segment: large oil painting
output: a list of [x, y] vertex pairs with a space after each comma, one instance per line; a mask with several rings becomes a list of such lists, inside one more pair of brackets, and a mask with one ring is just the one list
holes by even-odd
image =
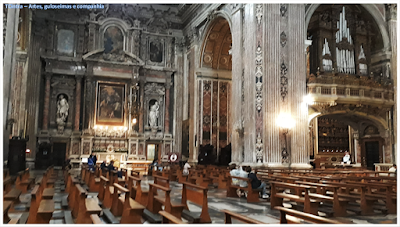
[[96, 124], [100, 124], [121, 125], [121, 127], [124, 123], [124, 116], [125, 94], [125, 84], [119, 84], [98, 82], [97, 91], [97, 97], [96, 120]]

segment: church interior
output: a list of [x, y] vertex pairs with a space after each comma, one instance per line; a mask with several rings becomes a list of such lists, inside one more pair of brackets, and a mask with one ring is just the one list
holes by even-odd
[[397, 4], [242, 4], [3, 4], [3, 224], [9, 224], [232, 224], [397, 224]]

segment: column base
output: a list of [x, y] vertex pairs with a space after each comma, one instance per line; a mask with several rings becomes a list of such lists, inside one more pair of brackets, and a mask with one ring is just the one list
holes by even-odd
[[73, 131], [72, 134], [73, 137], [77, 137], [81, 136], [82, 132], [81, 134], [81, 131]]

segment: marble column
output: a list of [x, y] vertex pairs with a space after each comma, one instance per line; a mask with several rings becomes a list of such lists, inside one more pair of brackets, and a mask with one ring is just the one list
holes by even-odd
[[74, 131], [79, 131], [80, 115], [81, 97], [81, 84], [82, 76], [78, 75], [76, 77], [76, 84], [75, 101], [75, 116], [74, 127]]
[[242, 49], [243, 41], [243, 9], [239, 9], [232, 14], [232, 26], [231, 30], [232, 40], [232, 90], [231, 94], [232, 100], [232, 108], [231, 115], [233, 126], [231, 134], [232, 136], [232, 153], [232, 157], [231, 161], [235, 163], [243, 162], [244, 149], [243, 132], [242, 111], [239, 111], [246, 107], [244, 107], [242, 101], [242, 93], [244, 92], [242, 89], [242, 82], [243, 68], [242, 64], [243, 59], [242, 57], [243, 47]]
[[289, 95], [291, 114], [295, 121], [295, 125], [293, 129], [291, 129], [291, 148], [292, 167], [310, 167], [309, 162], [309, 157], [307, 149], [308, 119], [308, 106], [303, 100], [306, 94], [306, 54], [304, 46], [305, 46], [306, 35], [305, 24], [305, 4], [288, 4], [288, 14], [289, 20], [288, 29], [290, 33], [287, 43], [289, 52], [289, 61], [288, 72], [292, 81], [291, 87], [289, 87], [290, 94]]
[[144, 107], [144, 89], [145, 82], [144, 80], [140, 80], [140, 85], [139, 87], [140, 91], [139, 114], [139, 133], [143, 133], [144, 125], [144, 121], [143, 117]]
[[177, 70], [174, 75], [174, 83], [172, 88], [174, 92], [174, 102], [173, 129], [174, 141], [173, 148], [175, 152], [182, 153], [182, 122], [184, 119], [183, 117], [185, 110], [183, 103], [185, 86], [183, 86], [185, 78], [184, 77], [184, 59], [183, 50], [185, 47], [184, 43], [185, 39], [183, 37], [177, 40], [175, 48], [175, 65]]
[[52, 77], [51, 73], [46, 73], [45, 76], [45, 87], [44, 102], [43, 113], [42, 130], [46, 131], [47, 129], [48, 131], [49, 112], [50, 96], [50, 90], [51, 86], [50, 85], [51, 75]]
[[18, 27], [19, 15], [19, 9], [14, 9], [8, 8], [6, 14], [7, 12], [7, 23], [5, 28], [6, 32], [5, 36], [3, 54], [4, 52], [3, 71], [3, 133], [3, 160], [8, 160], [9, 142], [9, 131], [7, 127], [7, 123], [9, 110], [10, 94], [10, 90], [12, 82], [12, 78], [15, 76], [16, 54], [16, 47]]
[[[391, 77], [393, 80], [393, 84], [397, 85], [397, 38], [398, 40], [397, 33], [397, 4], [388, 4], [388, 10], [387, 14], [388, 18], [388, 26], [389, 34], [391, 45], [391, 53], [392, 51], [391, 60]], [[397, 105], [394, 105], [392, 113], [393, 119], [393, 131], [391, 132], [393, 140], [390, 145], [391, 146], [384, 149], [390, 149], [393, 157], [392, 158], [393, 162], [396, 163], [397, 157], [396, 155], [397, 147]], [[394, 89], [394, 102], [397, 103], [397, 89]], [[393, 143], [393, 148], [392, 146]]]
[[167, 79], [167, 82], [165, 86], [165, 121], [164, 119], [165, 128], [164, 132], [165, 134], [169, 134], [170, 132], [169, 128], [170, 126], [169, 114], [170, 108], [170, 83]]

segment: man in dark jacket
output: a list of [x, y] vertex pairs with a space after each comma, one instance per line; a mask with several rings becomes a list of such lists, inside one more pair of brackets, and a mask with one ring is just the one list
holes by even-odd
[[251, 172], [252, 170], [253, 169], [249, 166], [247, 166], [246, 170], [248, 173], [248, 178], [251, 179], [251, 183], [252, 189], [262, 189], [262, 198], [266, 199], [267, 198], [269, 197], [266, 192], [266, 185], [265, 183], [260, 181], [257, 177], [255, 173]]
[[109, 171], [115, 170], [114, 169], [114, 165], [113, 167], [114, 162], [115, 161], [111, 160], [109, 165], [107, 167]]

